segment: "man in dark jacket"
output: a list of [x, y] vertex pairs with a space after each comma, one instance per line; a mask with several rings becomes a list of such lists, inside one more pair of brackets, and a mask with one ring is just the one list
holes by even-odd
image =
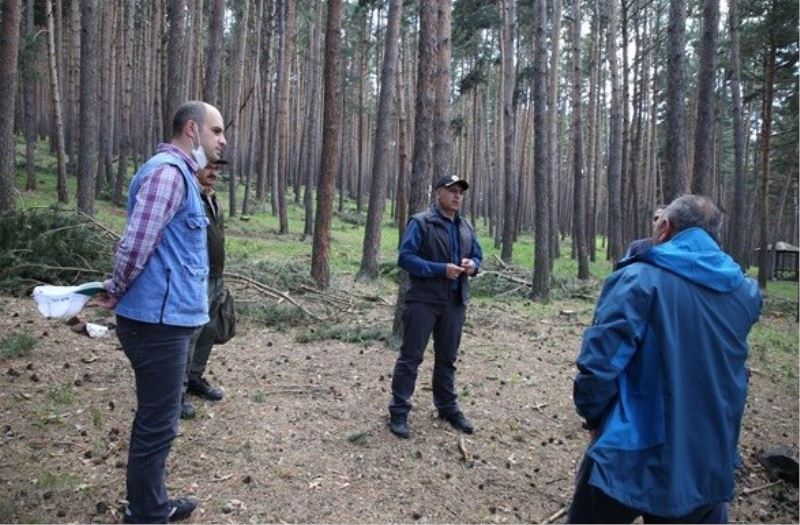
[[429, 210], [412, 216], [408, 223], [400, 248], [398, 265], [409, 273], [411, 285], [405, 299], [403, 344], [392, 375], [392, 400], [389, 406], [391, 431], [400, 438], [408, 438], [410, 432], [407, 419], [411, 406], [410, 399], [414, 391], [418, 368], [422, 361], [431, 333], [433, 333], [435, 358], [433, 377], [433, 400], [440, 416], [462, 432], [472, 433], [475, 429], [459, 409], [455, 387], [455, 366], [469, 295], [469, 277], [476, 275], [482, 260], [482, 251], [472, 226], [458, 214], [464, 192], [470, 185], [455, 176], [445, 176], [434, 184], [435, 203]]
[[757, 283], [743, 275], [738, 264], [720, 249], [716, 241], [721, 224], [721, 213], [708, 198], [686, 194], [671, 203], [657, 223], [653, 247], [621, 262], [621, 268], [607, 279], [598, 303], [593, 326], [586, 330], [577, 364], [579, 371], [574, 383], [574, 402], [592, 437], [581, 468], [568, 518], [570, 523], [629, 523], [642, 514], [646, 523], [726, 523], [728, 502], [734, 497], [734, 471], [739, 461], [737, 446], [747, 387], [747, 335], [759, 316], [762, 302]]
[[[207, 230], [207, 237], [209, 268], [208, 287], [209, 314], [218, 312], [225, 288], [223, 278], [225, 255], [223, 215], [217, 201], [214, 186], [226, 161], [221, 159], [196, 172], [196, 176], [201, 188], [201, 197], [209, 224]], [[184, 384], [184, 391], [202, 398], [213, 401], [221, 400], [225, 394], [222, 389], [209, 383], [203, 376], [216, 335], [216, 324], [212, 318], [208, 324], [197, 330], [190, 341]], [[190, 419], [196, 416], [196, 408], [183, 397], [180, 417]]]

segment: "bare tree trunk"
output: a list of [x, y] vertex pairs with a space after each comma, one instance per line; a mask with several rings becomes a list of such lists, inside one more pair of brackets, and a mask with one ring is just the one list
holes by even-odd
[[715, 89], [717, 40], [719, 17], [719, 0], [705, 0], [703, 11], [703, 28], [698, 69], [697, 94], [697, 110], [694, 141], [694, 158], [691, 188], [692, 193], [711, 196], [713, 185], [712, 167], [713, 135], [716, 96]]
[[[242, 201], [242, 216], [249, 214], [249, 208], [252, 173], [256, 147], [256, 114], [260, 115], [262, 112], [258, 104], [255, 104], [253, 111], [249, 112], [252, 123], [250, 127], [249, 154], [249, 161], [246, 169], [244, 195]], [[255, 64], [253, 70], [253, 90], [255, 99], [259, 98], [258, 93], [262, 91], [260, 83], [262, 78], [261, 71], [261, 61], [262, 35], [263, 37], [262, 25], [264, 18], [264, 6], [265, 0], [257, 0], [257, 7], [254, 27], [256, 28], [255, 59], [254, 57]], [[265, 98], [261, 103], [266, 104]]]
[[14, 122], [17, 74], [17, 61], [19, 49], [21, 13], [20, 0], [4, 0], [0, 14], [0, 114], [5, 118], [0, 119], [0, 211], [4, 212], [15, 209], [15, 151]]
[[[59, 202], [68, 203], [66, 160], [66, 155], [64, 139], [64, 129], [62, 117], [57, 63], [56, 54], [53, 8], [51, 0], [46, 0], [45, 7], [46, 11], [48, 35], [48, 52], [51, 94], [53, 111], [55, 120], [56, 132], [57, 181], [57, 192]], [[0, 176], [4, 172], [0, 168]]]
[[310, 65], [310, 88], [307, 133], [309, 158], [306, 165], [304, 194], [303, 199], [305, 214], [303, 239], [313, 234], [314, 214], [312, 192], [315, 176], [318, 171], [320, 162], [319, 151], [319, 118], [320, 76], [322, 56], [321, 38], [322, 26], [324, 18], [324, 7], [321, 3], [315, 6], [314, 24], [311, 30], [311, 44], [312, 60]]
[[514, 39], [516, 15], [516, 0], [502, 0], [501, 5], [502, 13], [502, 38], [501, 42], [502, 68], [502, 104], [504, 171], [504, 218], [503, 222], [501, 260], [511, 264], [515, 231], [516, 195], [517, 191], [515, 174], [516, 164], [515, 123], [516, 117], [515, 113], [514, 92], [516, 75], [514, 61]]
[[617, 4], [618, 0], [607, 0], [608, 27], [607, 40], [607, 51], [611, 83], [610, 140], [608, 159], [608, 229], [609, 243], [608, 247], [609, 257], [612, 261], [618, 260], [623, 254], [622, 238], [621, 195], [622, 139], [622, 102], [620, 98], [620, 90], [619, 71], [617, 61]]
[[[378, 108], [376, 138], [374, 144], [374, 162], [372, 168], [372, 189], [370, 193], [361, 264], [356, 280], [374, 280], [378, 274], [378, 259], [381, 236], [381, 225], [385, 204], [386, 183], [389, 157], [390, 132], [393, 121], [392, 117], [396, 82], [396, 70], [398, 59], [398, 47], [402, 6], [402, 0], [390, 0], [386, 33], [384, 58], [381, 75], [381, 88]], [[443, 2], [449, 5], [449, 0]]]
[[[532, 296], [533, 300], [548, 301], [550, 294], [551, 247], [550, 220], [548, 202], [551, 198], [548, 189], [549, 169], [548, 160], [548, 134], [546, 126], [547, 118], [546, 100], [544, 82], [533, 82], [534, 120], [534, 186], [536, 205], [536, 217], [533, 278], [532, 279]], [[533, 0], [534, 20], [534, 46], [535, 52], [533, 62], [534, 78], [541, 79], [546, 78], [545, 28], [546, 10], [546, 0]]]
[[168, 67], [169, 77], [167, 83], [167, 100], [165, 104], [165, 111], [163, 117], [163, 134], [165, 138], [171, 136], [171, 126], [172, 118], [183, 100], [183, 86], [185, 82], [182, 59], [184, 44], [184, 21], [186, 9], [186, 0], [167, 0], [168, 44]]
[[451, 22], [452, 0], [436, 0], [437, 10], [438, 28], [438, 42], [436, 54], [436, 71], [434, 79], [435, 101], [433, 132], [433, 181], [441, 177], [453, 174], [452, 167], [453, 143], [451, 123], [450, 96], [451, 36]]
[[206, 71], [203, 92], [203, 100], [214, 105], [219, 105], [219, 85], [220, 71], [222, 60], [222, 49], [224, 42], [223, 24], [224, 20], [225, 4], [225, 0], [212, 0], [211, 13], [209, 17], [209, 32], [207, 41], [206, 66]]
[[285, 11], [284, 15], [285, 30], [284, 39], [285, 43], [282, 55], [282, 63], [278, 80], [278, 107], [277, 114], [278, 130], [277, 139], [279, 144], [278, 163], [278, 189], [279, 233], [284, 234], [289, 233], [288, 216], [286, 201], [286, 190], [289, 178], [290, 164], [288, 155], [289, 151], [289, 111], [290, 107], [289, 92], [289, 80], [291, 76], [293, 51], [294, 47], [294, 31], [296, 20], [296, 3], [292, 0], [287, 0], [285, 4]]
[[548, 112], [547, 116], [548, 150], [547, 160], [548, 164], [548, 188], [549, 198], [546, 202], [550, 209], [548, 214], [550, 222], [549, 231], [551, 242], [549, 256], [549, 262], [551, 270], [555, 260], [560, 256], [560, 244], [558, 218], [559, 214], [558, 199], [559, 180], [558, 133], [557, 121], [558, 117], [558, 103], [559, 93], [558, 70], [560, 55], [562, 7], [562, 0], [552, 0], [553, 17], [551, 42], [550, 65], [547, 77], [541, 77], [542, 81], [547, 78], [548, 87], [547, 92], [548, 98], [547, 102]]
[[99, 107], [100, 117], [104, 130], [98, 134], [98, 159], [96, 173], [95, 195], [99, 198], [111, 175], [106, 170], [110, 168], [113, 143], [114, 124], [114, 91], [113, 87], [114, 81], [114, 56], [113, 52], [116, 24], [117, 26], [116, 5], [113, 1], [102, 5], [102, 21], [100, 26], [104, 28], [100, 35], [100, 50], [102, 59], [99, 65], [100, 71]]
[[237, 213], [237, 189], [240, 166], [237, 148], [244, 142], [244, 135], [241, 128], [240, 110], [242, 99], [245, 57], [247, 40], [250, 5], [250, 0], [245, 0], [242, 5], [237, 24], [237, 29], [234, 33], [238, 38], [232, 67], [234, 72], [231, 88], [233, 92], [233, 99], [230, 131], [228, 149], [233, 153], [229, 155], [229, 208], [228, 213], [230, 217], [235, 217]]
[[398, 243], [401, 241], [405, 231], [406, 224], [408, 217], [408, 213], [407, 155], [407, 118], [405, 102], [405, 77], [403, 73], [403, 59], [398, 62], [397, 84], [398, 114], [397, 124], [398, 126], [398, 165], [396, 209], [397, 223], [399, 232]]
[[26, 143], [26, 191], [35, 191], [37, 184], [35, 166], [35, 160], [37, 137], [34, 109], [35, 101], [35, 62], [32, 58], [39, 53], [35, 53], [33, 0], [26, 0], [25, 19], [26, 46], [28, 50], [26, 63], [20, 65], [22, 69], [23, 79], [25, 87], [24, 92], [24, 124]]
[[324, 102], [322, 164], [318, 183], [317, 204], [313, 242], [311, 274], [320, 288], [325, 289], [330, 285], [329, 259], [332, 211], [335, 177], [341, 151], [339, 147], [341, 100], [339, 95], [340, 57], [341, 0], [329, 0], [325, 44], [326, 51], [324, 77]]
[[585, 207], [584, 194], [583, 155], [581, 103], [581, 80], [580, 33], [580, 0], [571, 0], [571, 19], [572, 55], [573, 79], [572, 92], [573, 144], [574, 198], [573, 236], [577, 254], [578, 268], [578, 279], [589, 279], [589, 270], [585, 234]]
[[[769, 189], [770, 167], [770, 151], [772, 120], [772, 113], [774, 93], [774, 80], [776, 65], [776, 45], [774, 35], [770, 35], [769, 47], [764, 56], [764, 85], [762, 102], [761, 157], [761, 168], [759, 220], [759, 237], [760, 249], [758, 257], [758, 280], [760, 289], [766, 289], [768, 277], [772, 277], [772, 266], [769, 262], [770, 258], [770, 250], [768, 250], [769, 236]], [[774, 10], [775, 0], [773, 0], [772, 5]]]
[[81, 40], [80, 36], [81, 26], [80, 18], [81, 10], [79, 1], [70, 2], [69, 25], [69, 59], [69, 66], [67, 83], [65, 87], [68, 89], [69, 101], [67, 112], [68, 116], [66, 140], [69, 154], [68, 159], [68, 172], [74, 176], [77, 171], [79, 124], [80, 90], [80, 58]]
[[121, 60], [123, 64], [123, 73], [120, 80], [122, 96], [122, 108], [120, 124], [120, 147], [119, 158], [114, 186], [113, 203], [118, 206], [124, 206], [123, 196], [128, 168], [128, 162], [133, 146], [131, 134], [131, 117], [133, 70], [133, 59], [135, 0], [126, 0], [121, 8], [124, 24], [122, 32], [123, 36], [121, 44], [122, 53]]
[[666, 137], [665, 169], [664, 180], [665, 202], [670, 202], [685, 191], [687, 179], [686, 171], [685, 116], [686, 95], [685, 50], [685, 23], [687, 7], [686, 0], [670, 0], [670, 7], [667, 44], [668, 59], [667, 68], [667, 95], [665, 131]]
[[745, 236], [741, 234], [745, 229], [745, 142], [740, 82], [741, 76], [740, 44], [738, 8], [740, 0], [729, 0], [729, 19], [731, 47], [731, 65], [730, 84], [732, 103], [734, 162], [734, 176], [733, 199], [731, 210], [731, 226], [729, 230], [729, 250], [734, 259], [743, 267], [745, 259], [744, 246]]
[[89, 215], [94, 215], [94, 199], [97, 153], [98, 129], [98, 118], [95, 106], [98, 94], [97, 77], [98, 60], [97, 56], [98, 38], [98, 7], [97, 0], [82, 0], [81, 21], [82, 28], [81, 49], [81, 81], [80, 144], [78, 164], [78, 174], [77, 205], [79, 210]]

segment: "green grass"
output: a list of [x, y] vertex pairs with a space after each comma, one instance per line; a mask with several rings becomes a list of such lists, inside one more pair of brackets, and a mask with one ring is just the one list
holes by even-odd
[[51, 386], [48, 392], [48, 396], [50, 400], [57, 405], [70, 405], [74, 403], [76, 398], [74, 392], [69, 384], [65, 384], [61, 385], [55, 385]]
[[71, 473], [54, 473], [46, 471], [36, 477], [35, 484], [36, 488], [43, 491], [66, 490], [74, 488], [81, 479], [76, 475]]
[[0, 361], [11, 358], [23, 357], [31, 353], [35, 348], [39, 340], [30, 334], [18, 332], [13, 332], [0, 339]]

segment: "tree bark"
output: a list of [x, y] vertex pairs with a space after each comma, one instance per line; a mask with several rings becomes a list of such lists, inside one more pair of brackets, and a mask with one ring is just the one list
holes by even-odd
[[[550, 296], [551, 244], [549, 206], [550, 195], [548, 191], [549, 174], [548, 169], [548, 134], [546, 126], [547, 114], [545, 90], [544, 82], [533, 82], [534, 122], [534, 185], [536, 208], [535, 244], [534, 249], [534, 265], [532, 281], [532, 299], [542, 301], [548, 301]], [[545, 38], [546, 0], [533, 0], [534, 16], [534, 53], [533, 66], [535, 79], [546, 79], [546, 57]]]
[[585, 234], [584, 168], [582, 132], [581, 99], [581, 80], [580, 33], [580, 0], [571, 0], [571, 19], [573, 83], [572, 88], [573, 147], [574, 195], [573, 235], [576, 250], [578, 265], [578, 279], [589, 279], [589, 270]]
[[730, 78], [731, 100], [732, 104], [734, 163], [733, 200], [731, 208], [731, 226], [729, 230], [729, 252], [740, 265], [744, 266], [746, 258], [744, 251], [745, 237], [742, 233], [745, 229], [745, 141], [741, 92], [741, 69], [739, 25], [738, 9], [740, 0], [729, 0], [729, 20], [731, 47], [731, 71]]
[[242, 4], [235, 32], [238, 38], [232, 67], [233, 71], [233, 77], [231, 87], [233, 94], [229, 132], [228, 156], [229, 166], [229, 217], [234, 217], [238, 214], [237, 209], [237, 190], [240, 166], [238, 160], [239, 156], [237, 150], [244, 137], [241, 127], [240, 108], [242, 99], [245, 57], [247, 41], [250, 0], [245, 0]]
[[184, 43], [184, 22], [186, 6], [186, 0], [167, 0], [168, 44], [168, 66], [167, 99], [163, 116], [163, 138], [171, 137], [172, 131], [171, 127], [172, 119], [179, 106], [184, 102], [182, 85], [186, 82], [182, 62]]
[[516, 118], [513, 98], [516, 78], [514, 60], [514, 37], [516, 17], [516, 0], [503, 0], [501, 4], [502, 14], [501, 67], [502, 71], [502, 115], [503, 127], [504, 209], [501, 258], [507, 264], [511, 264], [514, 243], [517, 184], [515, 175], [516, 165], [515, 122]]
[[312, 253], [312, 261], [311, 274], [320, 289], [327, 289], [330, 284], [330, 276], [329, 261], [332, 209], [335, 179], [341, 151], [338, 145], [340, 129], [341, 98], [339, 94], [340, 59], [341, 47], [340, 35], [341, 19], [341, 0], [329, 0], [325, 43], [324, 98], [322, 164], [318, 182], [317, 203]]
[[[770, 262], [770, 252], [767, 248], [769, 241], [769, 189], [770, 167], [770, 150], [772, 127], [772, 115], [774, 92], [774, 81], [776, 65], [776, 45], [774, 35], [770, 35], [768, 48], [764, 56], [764, 82], [762, 103], [761, 154], [761, 167], [759, 219], [759, 238], [760, 248], [758, 258], [758, 280], [760, 289], [766, 289], [768, 277], [772, 277], [772, 270]], [[774, 9], [775, 0], [772, 3]]]
[[713, 187], [712, 162], [716, 96], [715, 91], [717, 41], [719, 17], [719, 0], [705, 0], [703, 11], [703, 24], [698, 71], [696, 104], [697, 108], [694, 142], [694, 160], [693, 164], [691, 190], [693, 194], [699, 194], [711, 197]]
[[553, 17], [551, 42], [550, 65], [548, 73], [547, 80], [548, 85], [547, 92], [547, 113], [548, 153], [547, 157], [548, 167], [548, 188], [549, 198], [546, 202], [550, 209], [548, 213], [550, 222], [549, 231], [551, 242], [549, 254], [549, 262], [551, 270], [555, 260], [560, 256], [560, 244], [558, 218], [559, 214], [558, 199], [559, 180], [558, 131], [558, 103], [559, 93], [558, 68], [560, 57], [562, 5], [562, 0], [552, 0]]
[[[376, 137], [374, 144], [374, 160], [372, 168], [372, 188], [370, 192], [361, 265], [356, 280], [374, 280], [378, 274], [378, 259], [381, 236], [381, 225], [384, 212], [387, 174], [390, 148], [390, 133], [393, 122], [392, 116], [395, 94], [396, 78], [396, 70], [398, 59], [398, 47], [402, 6], [402, 0], [390, 0], [388, 15], [384, 57], [381, 75], [381, 82], [377, 121]], [[443, 1], [449, 4], [449, 0]]]
[[57, 185], [58, 202], [68, 203], [66, 156], [64, 136], [64, 130], [61, 107], [58, 70], [57, 66], [53, 9], [51, 0], [46, 0], [45, 7], [46, 11], [48, 35], [48, 52], [51, 96], [56, 130]]
[[26, 46], [28, 50], [26, 63], [21, 64], [23, 73], [24, 88], [24, 124], [26, 143], [26, 191], [35, 191], [37, 184], [35, 165], [35, 160], [37, 140], [36, 126], [34, 109], [36, 92], [35, 71], [36, 63], [34, 58], [37, 54], [34, 38], [34, 0], [26, 0], [25, 17], [25, 24]]
[[213, 0], [209, 20], [209, 29], [207, 50], [206, 57], [206, 71], [203, 90], [203, 100], [218, 107], [220, 103], [219, 96], [219, 85], [220, 71], [222, 59], [222, 49], [224, 42], [224, 26], [225, 0]]
[[97, 49], [98, 45], [98, 5], [97, 0], [82, 0], [81, 19], [81, 80], [80, 143], [78, 165], [77, 205], [79, 210], [90, 216], [94, 215], [94, 199], [98, 138], [98, 116], [95, 105], [98, 97], [97, 73], [98, 65]]
[[311, 44], [312, 60], [310, 66], [310, 84], [308, 122], [307, 128], [308, 150], [309, 158], [306, 165], [304, 194], [303, 199], [305, 213], [303, 238], [313, 235], [314, 216], [312, 190], [315, 179], [315, 175], [318, 171], [320, 163], [319, 150], [319, 116], [320, 78], [322, 54], [321, 39], [322, 26], [324, 19], [324, 7], [321, 3], [315, 6], [314, 24], [311, 30]]
[[622, 104], [620, 93], [619, 71], [617, 61], [617, 0], [607, 0], [607, 6], [608, 26], [607, 31], [607, 56], [611, 80], [610, 140], [609, 145], [607, 174], [608, 184], [608, 233], [609, 241], [608, 250], [609, 258], [613, 261], [618, 260], [623, 254], [622, 238], [621, 195], [622, 139]]
[[0, 14], [0, 115], [4, 116], [0, 121], [0, 211], [13, 211], [15, 207], [15, 180], [16, 176], [14, 122], [17, 74], [17, 61], [19, 49], [21, 13], [20, 0], [4, 0]]
[[685, 129], [686, 113], [685, 32], [685, 23], [687, 7], [687, 0], [670, 0], [670, 6], [667, 45], [668, 60], [667, 65], [667, 88], [666, 121], [665, 125], [666, 143], [664, 184], [665, 202], [670, 202], [685, 192], [687, 179], [686, 168], [686, 158]]
[[121, 10], [124, 22], [122, 42], [120, 44], [122, 52], [121, 59], [123, 63], [122, 76], [120, 80], [121, 89], [122, 107], [120, 125], [120, 148], [112, 202], [117, 206], [124, 207], [123, 194], [126, 184], [129, 157], [132, 152], [133, 144], [131, 135], [131, 115], [133, 72], [134, 19], [135, 0], [125, 0]]
[[435, 88], [435, 103], [433, 131], [433, 181], [445, 176], [454, 174], [452, 169], [453, 143], [451, 122], [450, 91], [451, 77], [450, 73], [451, 59], [451, 22], [452, 0], [436, 0], [438, 27], [436, 58]]

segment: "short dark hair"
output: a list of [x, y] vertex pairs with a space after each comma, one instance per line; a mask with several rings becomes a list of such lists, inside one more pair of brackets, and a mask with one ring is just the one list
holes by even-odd
[[687, 194], [683, 195], [672, 201], [663, 213], [669, 221], [674, 234], [693, 227], [699, 227], [706, 231], [714, 240], [718, 242], [722, 224], [722, 214], [712, 200], [707, 197], [700, 195]]
[[183, 131], [183, 129], [188, 121], [195, 121], [202, 129], [207, 111], [205, 102], [195, 100], [184, 103], [180, 106], [175, 113], [172, 123], [172, 134], [173, 138], [179, 136]]

